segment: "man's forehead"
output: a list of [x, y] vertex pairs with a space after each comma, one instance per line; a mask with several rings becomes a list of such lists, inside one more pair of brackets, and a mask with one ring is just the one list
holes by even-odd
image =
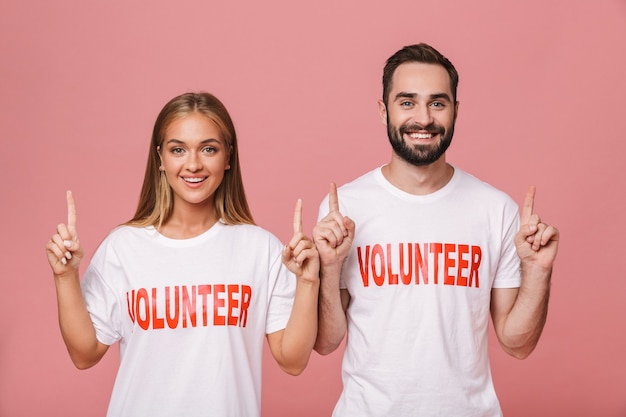
[[427, 95], [445, 93], [451, 95], [451, 82], [450, 77], [444, 67], [438, 64], [411, 62], [404, 63], [397, 67], [392, 77], [392, 88], [391, 92], [393, 96], [399, 93]]

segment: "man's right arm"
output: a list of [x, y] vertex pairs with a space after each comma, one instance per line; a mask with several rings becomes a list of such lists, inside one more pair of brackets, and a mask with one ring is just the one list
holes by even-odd
[[350, 300], [348, 291], [340, 288], [340, 277], [343, 263], [349, 252], [354, 238], [355, 228], [354, 222], [340, 213], [336, 186], [333, 182], [330, 187], [329, 200], [329, 213], [318, 222], [313, 231], [313, 236], [320, 258], [320, 287], [318, 321], [318, 334], [314, 348], [318, 353], [325, 355], [334, 351], [340, 344], [346, 333], [347, 327], [346, 310]]
[[350, 300], [350, 296], [347, 290], [339, 288], [339, 282], [341, 267], [341, 263], [338, 268], [334, 267], [322, 268], [320, 272], [320, 280], [321, 278], [319, 301], [318, 324], [318, 333], [316, 342], [314, 348], [319, 354], [326, 355], [332, 353], [340, 344], [346, 333], [347, 327], [346, 310]]

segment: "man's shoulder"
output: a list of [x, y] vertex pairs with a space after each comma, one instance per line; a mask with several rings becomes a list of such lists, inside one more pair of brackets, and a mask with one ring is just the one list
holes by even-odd
[[455, 175], [457, 179], [456, 183], [459, 191], [472, 194], [476, 200], [481, 198], [488, 199], [492, 201], [500, 201], [507, 204], [515, 204], [513, 200], [506, 192], [483, 180], [467, 172], [457, 168], [455, 168]]
[[342, 185], [338, 188], [338, 193], [348, 193], [356, 191], [362, 191], [363, 188], [369, 186], [373, 183], [377, 181], [376, 179], [380, 172], [381, 167], [377, 167], [365, 173], [349, 182]]
[[[376, 180], [376, 172], [381, 170], [379, 168], [375, 168], [365, 173], [349, 182], [342, 184], [337, 184], [337, 191], [340, 209], [342, 212], [355, 204], [360, 205], [363, 200], [367, 198], [368, 192], [376, 188], [375, 186]], [[321, 201], [318, 214], [320, 219], [328, 213], [329, 195], [327, 194]]]

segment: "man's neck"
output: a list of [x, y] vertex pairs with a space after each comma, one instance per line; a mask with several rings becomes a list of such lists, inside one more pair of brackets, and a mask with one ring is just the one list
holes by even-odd
[[413, 165], [405, 161], [393, 153], [392, 158], [390, 163], [382, 167], [382, 174], [392, 185], [408, 193], [416, 195], [426, 195], [437, 191], [445, 186], [451, 179], [455, 169], [445, 161], [445, 154], [435, 162], [431, 164], [420, 166]]

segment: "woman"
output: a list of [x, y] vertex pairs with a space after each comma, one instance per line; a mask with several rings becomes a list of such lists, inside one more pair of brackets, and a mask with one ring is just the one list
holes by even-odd
[[319, 259], [314, 243], [301, 232], [301, 201], [297, 203], [294, 218], [294, 236], [284, 249], [275, 236], [254, 225], [245, 196], [240, 170], [235, 130], [228, 112], [218, 99], [207, 93], [187, 93], [172, 99], [161, 111], [155, 123], [140, 200], [134, 217], [108, 234], [95, 253], [81, 283], [79, 277], [79, 265], [84, 253], [77, 236], [75, 202], [71, 192], [67, 192], [68, 222], [60, 225], [46, 248], [56, 285], [60, 327], [72, 361], [81, 370], [95, 365], [113, 343], [120, 341], [120, 364], [108, 411], [108, 416], [260, 416], [262, 348], [264, 335], [279, 366], [290, 374], [298, 375], [306, 366], [316, 335]]

